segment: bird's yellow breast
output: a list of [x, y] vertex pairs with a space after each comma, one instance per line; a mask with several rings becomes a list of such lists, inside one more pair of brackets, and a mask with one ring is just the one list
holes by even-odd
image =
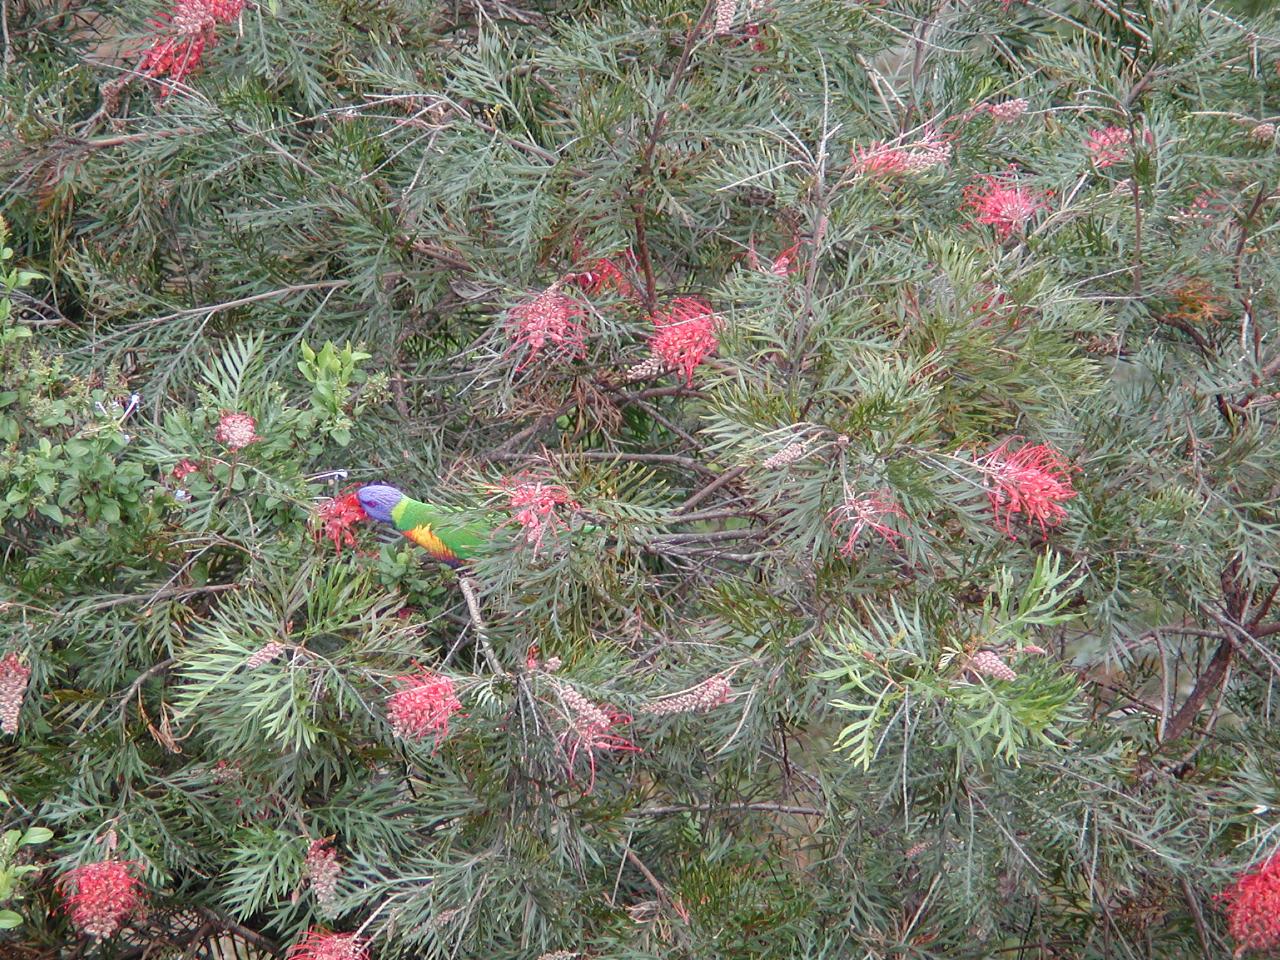
[[420, 525], [405, 532], [405, 536], [426, 550], [438, 559], [449, 562], [457, 562], [458, 558], [454, 551], [447, 546], [441, 539], [432, 532], [430, 525]]

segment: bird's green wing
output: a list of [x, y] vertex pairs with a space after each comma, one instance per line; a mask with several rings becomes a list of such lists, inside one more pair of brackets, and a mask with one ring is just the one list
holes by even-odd
[[479, 546], [486, 542], [492, 534], [493, 526], [488, 523], [464, 520], [462, 511], [430, 504], [405, 497], [390, 511], [397, 530], [425, 549], [436, 559], [451, 566], [457, 566], [474, 555]]

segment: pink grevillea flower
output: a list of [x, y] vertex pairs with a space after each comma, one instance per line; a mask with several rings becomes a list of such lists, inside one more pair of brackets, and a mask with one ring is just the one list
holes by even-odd
[[395, 678], [401, 689], [388, 698], [387, 707], [388, 720], [394, 732], [400, 737], [411, 740], [421, 740], [433, 734], [437, 745], [448, 735], [449, 719], [463, 707], [456, 695], [454, 682], [449, 678], [422, 668], [416, 673]]
[[594, 787], [596, 776], [596, 752], [638, 752], [640, 748], [612, 730], [615, 726], [632, 722], [630, 716], [601, 708], [583, 696], [567, 684], [559, 683], [556, 688], [566, 710], [567, 726], [560, 739], [568, 757], [569, 773], [571, 780], [579, 756], [585, 754], [590, 773], [590, 779], [585, 792], [590, 793]]
[[[1085, 144], [1090, 154], [1091, 162], [1095, 168], [1102, 169], [1124, 161], [1129, 156], [1132, 134], [1129, 129], [1116, 126], [1111, 126], [1100, 130], [1090, 130]], [[1149, 131], [1144, 134], [1145, 141], [1150, 144], [1154, 139]]]
[[16, 653], [10, 651], [0, 662], [0, 730], [7, 734], [17, 734], [20, 711], [32, 671], [20, 661]]
[[1021, 514], [1039, 524], [1042, 530], [1059, 524], [1067, 515], [1062, 503], [1077, 496], [1070, 475], [1073, 468], [1061, 454], [1046, 444], [1026, 444], [1016, 451], [1009, 451], [1010, 440], [1006, 440], [989, 453], [975, 460], [974, 465], [982, 472], [990, 503], [997, 516], [997, 526], [1013, 537], [1012, 522], [1015, 514]]
[[100, 938], [112, 937], [123, 922], [135, 914], [141, 904], [138, 881], [133, 872], [137, 867], [137, 863], [109, 860], [100, 862], [83, 864], [70, 870], [57, 881], [56, 887], [64, 897], [64, 909], [74, 925], [82, 934]]
[[1277, 129], [1276, 124], [1267, 122], [1254, 125], [1249, 133], [1250, 138], [1259, 143], [1270, 143], [1275, 139]]
[[1023, 117], [1029, 105], [1027, 98], [1017, 98], [997, 103], [985, 105], [987, 111], [993, 119], [999, 122], [1011, 122]]
[[580, 359], [586, 356], [586, 312], [582, 304], [560, 291], [558, 282], [531, 300], [515, 305], [508, 311], [507, 330], [511, 345], [509, 350], [524, 350], [524, 358], [516, 368], [517, 372], [546, 358], [554, 362]]
[[188, 476], [199, 471], [201, 466], [197, 463], [184, 458], [175, 466], [172, 472], [172, 476], [176, 481], [181, 482]]
[[729, 677], [724, 674], [717, 674], [685, 691], [649, 704], [642, 708], [641, 713], [657, 716], [705, 712], [727, 702], [732, 692]]
[[904, 535], [882, 522], [892, 516], [905, 517], [904, 513], [893, 501], [887, 490], [860, 496], [846, 494], [845, 500], [830, 513], [832, 533], [845, 539], [838, 549], [842, 556], [850, 558], [855, 554], [858, 540], [865, 530], [871, 530], [883, 540], [895, 546]]
[[698, 297], [678, 297], [663, 310], [651, 316], [655, 331], [650, 340], [650, 345], [654, 355], [668, 366], [681, 372], [690, 386], [693, 382], [693, 371], [718, 348], [717, 332], [721, 321], [708, 302]]
[[308, 882], [323, 915], [329, 916], [334, 912], [337, 884], [342, 869], [337, 859], [337, 854], [332, 845], [333, 837], [311, 840], [304, 862]]
[[1238, 945], [1234, 955], [1238, 956], [1248, 950], [1271, 951], [1280, 946], [1280, 854], [1276, 854], [1250, 871], [1242, 873], [1231, 887], [1214, 897], [1224, 905], [1227, 915], [1229, 932]]
[[[571, 280], [590, 295], [597, 295], [611, 292], [627, 298], [635, 297], [636, 290], [613, 258], [601, 257], [591, 262], [586, 270], [572, 275]], [[621, 256], [630, 264], [634, 261], [633, 255], [628, 251]]]
[[575, 511], [579, 509], [579, 505], [563, 485], [530, 475], [522, 475], [510, 479], [502, 485], [508, 496], [508, 507], [512, 513], [512, 520], [520, 525], [523, 531], [525, 543], [531, 547], [536, 555], [548, 532], [568, 528], [568, 522], [562, 515], [562, 510]]
[[800, 260], [799, 251], [803, 245], [803, 241], [798, 241], [782, 251], [768, 264], [764, 263], [753, 246], [749, 247], [747, 257], [751, 269], [777, 277], [785, 277], [794, 274], [800, 267]]
[[359, 500], [356, 491], [352, 491], [321, 503], [315, 508], [314, 515], [319, 524], [316, 534], [317, 539], [327, 539], [334, 544], [336, 554], [340, 555], [343, 547], [353, 547], [357, 540], [351, 528], [368, 518]]
[[353, 933], [336, 933], [313, 927], [306, 931], [300, 940], [289, 948], [286, 960], [369, 960], [367, 942]]
[[1043, 196], [1015, 183], [1008, 176], [992, 175], [982, 175], [980, 184], [971, 184], [964, 189], [965, 205], [976, 211], [976, 222], [992, 226], [1000, 239], [1004, 240], [1016, 233], [1021, 233], [1027, 223], [1039, 210], [1047, 208]]
[[221, 416], [215, 434], [215, 439], [233, 451], [237, 451], [249, 445], [262, 439], [256, 433], [256, 422], [253, 417], [243, 413], [224, 411]]
[[950, 142], [936, 133], [931, 132], [915, 143], [894, 145], [883, 143], [876, 143], [864, 148], [854, 148], [852, 153], [853, 169], [857, 172], [870, 177], [884, 177], [922, 173], [946, 164], [950, 158], [952, 150]]
[[[244, 0], [179, 0], [163, 19], [152, 22], [158, 34], [151, 45], [144, 53], [139, 69], [146, 76], [161, 77], [167, 74], [172, 82], [180, 82], [198, 69], [204, 49], [217, 43], [216, 27], [220, 23], [230, 23], [239, 17], [244, 5]], [[169, 92], [167, 88], [161, 88], [162, 97]]]

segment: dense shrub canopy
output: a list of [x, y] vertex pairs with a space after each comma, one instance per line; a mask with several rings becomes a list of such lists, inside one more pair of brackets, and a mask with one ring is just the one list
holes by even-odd
[[[46, 957], [73, 943], [106, 958], [231, 948], [312, 960], [454, 957], [517, 958], [1189, 957], [1280, 944], [1280, 792], [1272, 690], [1280, 665], [1279, 195], [1280, 23], [1193, 0], [710, 0], [367, 2], [18, 0], [4, 5], [0, 206], [0, 784], [6, 828], [0, 861], [0, 952]], [[349, 491], [388, 482], [481, 532], [475, 557], [458, 571], [369, 519]]]

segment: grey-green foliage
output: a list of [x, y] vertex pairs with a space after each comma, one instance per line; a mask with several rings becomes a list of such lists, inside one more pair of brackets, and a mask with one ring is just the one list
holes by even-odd
[[[563, 949], [592, 957], [1227, 957], [1234, 945], [1211, 895], [1277, 846], [1272, 684], [1280, 659], [1275, 203], [1280, 27], [1273, 14], [1183, 0], [740, 3], [727, 34], [710, 29], [717, 11], [670, 0], [562, 3], [262, 2], [221, 26], [183, 89], [131, 76], [158, 5], [9, 3], [0, 84], [0, 204], [13, 229], [0, 275], [0, 653], [15, 650], [32, 671], [15, 746], [0, 753], [7, 830], [53, 829], [36, 854], [49, 877], [109, 854], [138, 863], [154, 911], [101, 956], [174, 940], [169, 907], [195, 910], [227, 938], [286, 946], [318, 923], [368, 938], [375, 957], [535, 957]], [[327, 540], [315, 503], [377, 479], [493, 527], [470, 570], [484, 624], [475, 623], [453, 575], [403, 540], [360, 527], [354, 543]], [[720, 318], [717, 349], [693, 373], [627, 377], [650, 353], [651, 315], [682, 295], [706, 297]], [[513, 342], [513, 307], [555, 284], [582, 304], [583, 355]], [[388, 704], [419, 667], [443, 672], [464, 705], [438, 739], [397, 736]], [[987, 458], [1000, 448], [1055, 450], [1075, 496], [1021, 511]], [[74, 937], [52, 886], [24, 884], [22, 942], [57, 947]], [[1035, 212], [1004, 239], [974, 209], [986, 176], [1023, 187]], [[858, 164], [874, 147], [930, 140], [951, 150], [933, 169], [877, 176]], [[531, 480], [552, 484], [563, 502], [535, 550], [510, 491]], [[332, 912], [319, 906], [304, 863], [310, 841], [331, 836], [342, 867]], [[259, 439], [237, 450], [217, 438], [224, 414], [251, 414]], [[575, 696], [599, 705], [611, 726], [584, 744]], [[1109, 165], [1088, 147], [1101, 135], [1123, 143]], [[625, 281], [596, 289], [603, 257]], [[1025, 97], [1021, 116], [990, 111]]]

